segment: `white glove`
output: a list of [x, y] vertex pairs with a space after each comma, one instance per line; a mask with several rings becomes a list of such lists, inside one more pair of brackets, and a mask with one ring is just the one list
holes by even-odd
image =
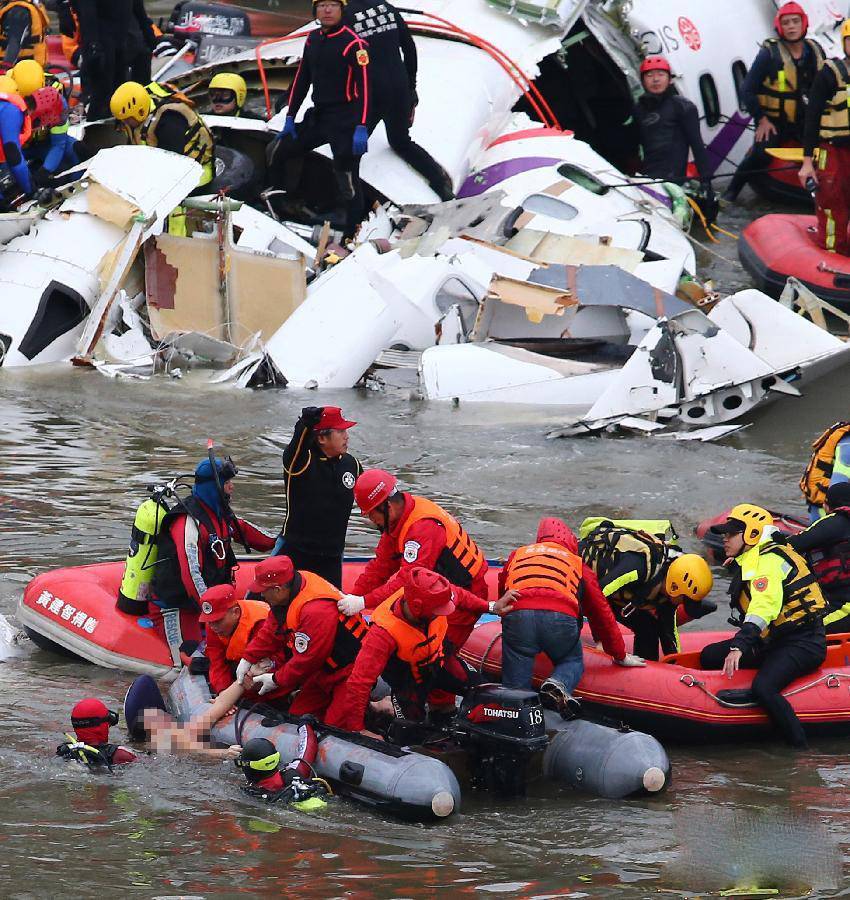
[[350, 616], [357, 614], [365, 608], [365, 601], [363, 597], [354, 595], [346, 594], [339, 600], [337, 605], [339, 612], [345, 615]]
[[244, 658], [239, 661], [236, 671], [235, 679], [237, 683], [241, 684], [245, 676], [248, 672], [252, 665], [253, 664]]
[[627, 653], [623, 659], [613, 661], [618, 665], [624, 667], [645, 667], [647, 664], [643, 658], [632, 654]]
[[275, 682], [273, 673], [267, 673], [255, 676], [254, 677], [254, 684], [255, 690], [259, 684], [258, 694], [261, 696], [275, 689], [277, 686]]

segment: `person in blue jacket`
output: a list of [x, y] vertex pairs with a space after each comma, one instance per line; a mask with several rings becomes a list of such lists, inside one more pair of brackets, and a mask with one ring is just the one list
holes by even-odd
[[26, 198], [34, 194], [34, 186], [22, 148], [29, 142], [35, 128], [51, 128], [60, 124], [65, 106], [63, 98], [54, 88], [47, 87], [34, 92], [26, 101], [16, 94], [0, 94], [0, 160], [12, 174], [19, 190]]

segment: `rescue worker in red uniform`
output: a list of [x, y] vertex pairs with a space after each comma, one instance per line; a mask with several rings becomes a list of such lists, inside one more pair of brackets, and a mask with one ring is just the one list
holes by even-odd
[[274, 547], [274, 539], [247, 521], [235, 516], [230, 505], [234, 478], [239, 471], [229, 457], [215, 460], [215, 473], [209, 459], [204, 459], [196, 468], [192, 496], [180, 503], [165, 516], [157, 542], [158, 558], [151, 590], [153, 600], [150, 608], [156, 622], [162, 625], [176, 666], [181, 664], [181, 646], [185, 654], [193, 652], [201, 638], [199, 620], [200, 598], [210, 586], [231, 583], [237, 562], [232, 543], [234, 538], [247, 547], [266, 553]]
[[850, 18], [841, 25], [841, 35], [844, 57], [827, 60], [813, 82], [805, 117], [803, 160], [798, 176], [802, 186], [810, 188], [810, 181], [816, 185], [817, 242], [826, 251], [846, 255], [850, 254], [847, 230], [850, 219], [850, 93]]
[[[396, 478], [383, 469], [365, 470], [355, 484], [354, 497], [361, 511], [381, 532], [374, 559], [368, 563], [354, 585], [353, 594], [345, 596], [339, 607], [341, 612], [352, 614], [377, 607], [402, 587], [403, 570], [416, 566], [428, 568], [446, 577], [456, 588], [456, 609], [450, 617], [448, 637], [457, 648], [464, 644], [480, 614], [494, 611], [494, 602], [487, 603], [488, 590], [486, 582], [487, 563], [480, 549], [456, 519], [435, 503], [425, 498], [399, 491]], [[458, 598], [468, 593], [473, 596], [460, 603]]]
[[206, 626], [206, 643], [205, 654], [210, 664], [208, 678], [212, 691], [217, 694], [234, 684], [236, 668], [250, 642], [257, 634], [269, 615], [269, 607], [265, 602], [238, 598], [232, 584], [222, 584], [210, 588], [201, 596], [201, 614], [198, 621]]
[[[267, 699], [284, 701], [295, 691], [299, 691], [289, 707], [290, 714], [295, 716], [311, 714], [320, 719], [338, 713], [343, 689], [368, 627], [360, 615], [345, 616], [339, 613], [337, 605], [342, 593], [326, 580], [310, 572], [296, 570], [288, 556], [274, 556], [257, 565], [251, 592], [261, 592], [272, 611], [265, 623], [247, 647], [237, 669], [237, 680]], [[257, 664], [268, 658], [286, 661], [272, 672], [263, 672]]]
[[[341, 200], [346, 209], [345, 236], [351, 236], [363, 217], [363, 199], [359, 173], [360, 159], [368, 150], [368, 125], [370, 114], [368, 76], [369, 55], [366, 43], [342, 21], [346, 0], [318, 0], [312, 7], [321, 27], [308, 35], [300, 63], [290, 90], [285, 125], [271, 148], [270, 168], [277, 170], [289, 196], [297, 195], [305, 155], [323, 144], [330, 144], [334, 171]], [[295, 119], [312, 86], [313, 105], [297, 126]]]
[[125, 747], [109, 743], [109, 726], [118, 724], [118, 714], [108, 709], [103, 702], [95, 698], [88, 698], [78, 702], [71, 711], [71, 722], [77, 739], [66, 733], [67, 740], [57, 747], [56, 754], [66, 759], [72, 759], [92, 768], [105, 768], [132, 763], [138, 759], [137, 754]]
[[593, 570], [584, 566], [578, 552], [578, 542], [570, 528], [559, 518], [542, 518], [539, 524], [535, 543], [521, 547], [511, 553], [499, 575], [500, 592], [511, 589], [517, 593], [514, 609], [504, 617], [502, 628], [502, 683], [509, 687], [531, 689], [534, 664], [537, 653], [544, 653], [554, 665], [552, 674], [540, 686], [541, 703], [568, 718], [577, 713], [580, 707], [572, 694], [580, 680], [584, 667], [581, 631], [584, 614], [588, 616], [594, 636], [620, 666], [641, 666], [646, 664], [640, 657], [627, 654], [622, 635]]
[[[371, 626], [347, 682], [344, 706], [327, 719], [328, 724], [354, 731], [362, 731], [371, 692], [380, 676], [392, 687], [396, 708], [409, 720], [424, 720], [426, 700], [436, 688], [439, 692], [462, 693], [470, 685], [469, 672], [456, 656], [455, 646], [449, 639], [449, 617], [458, 609], [475, 616], [486, 610], [487, 604], [467, 591], [458, 590], [443, 576], [420, 566], [410, 566], [399, 576], [400, 586], [373, 611]], [[512, 610], [514, 594], [508, 593], [494, 604], [493, 611], [499, 616]]]

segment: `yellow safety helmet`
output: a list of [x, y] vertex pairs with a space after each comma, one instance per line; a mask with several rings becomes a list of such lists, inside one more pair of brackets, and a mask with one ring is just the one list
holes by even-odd
[[113, 116], [119, 121], [124, 121], [133, 118], [139, 121], [144, 121], [150, 113], [152, 106], [152, 101], [145, 87], [138, 82], [128, 81], [118, 87], [113, 94], [110, 103], [110, 109]]
[[27, 59], [19, 62], [12, 68], [10, 73], [17, 84], [21, 97], [27, 97], [45, 86], [45, 73], [43, 68], [35, 59]]
[[713, 585], [713, 578], [710, 568], [704, 558], [696, 554], [683, 554], [673, 560], [668, 568], [665, 584], [665, 594], [671, 598], [682, 598], [686, 600], [700, 601], [708, 595]]
[[243, 77], [235, 73], [227, 72], [216, 74], [210, 81], [208, 90], [211, 91], [215, 89], [232, 91], [235, 95], [237, 108], [241, 109], [245, 102], [247, 95], [247, 86]]
[[845, 19], [842, 24], [840, 32], [842, 41], [850, 36], [850, 19]]
[[755, 546], [760, 542], [766, 527], [773, 525], [773, 516], [766, 510], [752, 504], [745, 503], [734, 506], [727, 516], [727, 522], [733, 521], [742, 523], [744, 527], [743, 534], [744, 543], [748, 546]]
[[14, 79], [9, 74], [0, 75], [0, 93], [9, 94], [18, 94], [19, 90], [18, 86]]

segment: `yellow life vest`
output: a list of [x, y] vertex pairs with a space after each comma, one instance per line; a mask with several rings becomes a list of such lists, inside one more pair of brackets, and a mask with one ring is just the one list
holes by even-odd
[[[766, 78], [761, 85], [758, 100], [763, 112], [774, 124], [781, 126], [788, 122], [795, 123], [802, 110], [803, 97], [798, 80], [798, 70], [793, 57], [784, 42], [772, 37], [762, 45], [770, 51], [772, 67], [775, 74]], [[815, 56], [817, 72], [821, 69], [825, 62], [824, 51], [818, 43], [808, 39], [804, 42]]]
[[829, 487], [834, 466], [837, 444], [850, 433], [850, 423], [841, 421], [832, 425], [819, 436], [812, 444], [813, 453], [800, 481], [800, 488], [807, 502], [813, 505], [822, 506], [825, 499], [826, 492]]
[[[760, 547], [760, 555], [771, 553], [779, 556], [790, 569], [783, 581], [783, 601], [780, 614], [762, 630], [762, 638], [766, 641], [818, 620], [824, 615], [827, 609], [827, 603], [816, 580], [804, 557], [788, 545], [769, 542]], [[750, 593], [749, 582], [744, 581], [736, 604], [745, 616], [750, 603]]]
[[49, 27], [49, 20], [48, 15], [41, 3], [30, 0], [13, 0], [4, 5], [0, 11], [0, 46], [5, 51], [8, 41], [4, 22], [6, 13], [16, 7], [25, 9], [30, 14], [30, 33], [22, 44], [17, 60], [33, 59], [44, 67], [48, 61], [48, 52], [46, 38]]
[[186, 139], [182, 154], [198, 162], [204, 168], [198, 186], [208, 184], [214, 177], [214, 158], [215, 142], [211, 132], [195, 109], [191, 100], [184, 94], [168, 85], [154, 82], [145, 87], [153, 103], [152, 113], [142, 125], [126, 127], [131, 142], [137, 145], [158, 146], [156, 130], [162, 116], [166, 112], [177, 112], [187, 121]]
[[846, 61], [842, 59], [830, 59], [823, 64], [834, 73], [837, 84], [837, 90], [831, 99], [826, 105], [820, 121], [820, 138], [824, 141], [831, 141], [836, 139], [850, 137], [850, 94], [847, 87], [850, 76]]

